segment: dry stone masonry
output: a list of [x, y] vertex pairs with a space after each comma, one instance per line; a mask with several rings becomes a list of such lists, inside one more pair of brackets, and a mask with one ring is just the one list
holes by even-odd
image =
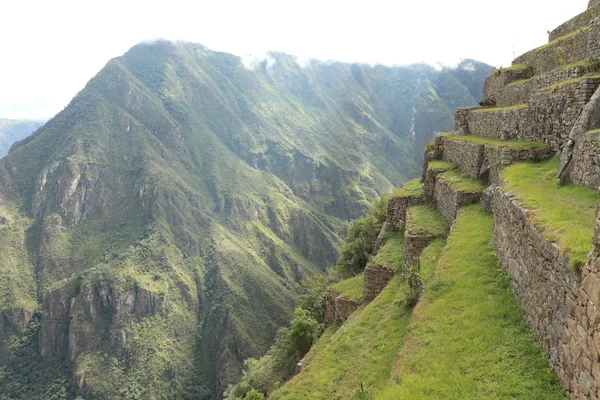
[[370, 262], [366, 267], [364, 271], [363, 299], [367, 300], [371, 300], [377, 297], [383, 290], [394, 276], [394, 271], [391, 269], [373, 262]]
[[350, 316], [361, 304], [357, 301], [343, 296], [338, 292], [330, 288], [327, 291], [325, 295], [325, 325], [329, 326], [335, 322], [343, 322], [350, 317]]
[[[462, 172], [491, 186], [482, 193], [472, 193], [474, 197], [466, 199], [438, 174], [426, 169], [423, 175], [426, 199], [435, 203], [448, 222], [452, 221], [460, 204], [480, 198], [481, 203], [494, 214], [493, 245], [504, 268], [510, 278], [511, 286], [524, 311], [525, 318], [542, 345], [562, 384], [571, 399], [600, 399], [600, 202], [596, 211], [595, 230], [587, 262], [578, 269], [572, 267], [568, 255], [557, 244], [547, 240], [542, 230], [531, 221], [532, 211], [524, 208], [514, 196], [502, 189], [501, 169], [515, 162], [532, 159], [542, 159], [557, 154], [561, 155], [558, 173], [561, 180], [600, 190], [600, 26], [600, 0], [591, 0], [588, 10], [552, 31], [549, 44], [518, 57], [511, 68], [498, 70], [487, 79], [481, 108], [460, 109], [456, 112], [455, 135], [438, 136], [426, 155], [426, 163], [442, 159], [454, 163]], [[423, 247], [423, 238], [406, 238], [408, 257]], [[536, 141], [545, 145], [527, 146], [503, 145], [496, 140]], [[475, 144], [460, 137], [465, 133], [482, 137]]]
[[[409, 206], [426, 201], [435, 204], [448, 223], [452, 223], [460, 205], [479, 201], [494, 214], [493, 246], [510, 280], [510, 285], [521, 305], [526, 319], [544, 349], [570, 399], [600, 400], [600, 202], [597, 207], [594, 236], [590, 243], [590, 252], [586, 263], [573, 268], [567, 253], [556, 244], [548, 240], [541, 229], [532, 221], [533, 211], [527, 209], [510, 193], [503, 190], [501, 170], [514, 162], [546, 158], [560, 153], [559, 180], [600, 190], [600, 34], [600, 0], [591, 0], [587, 11], [573, 18], [550, 33], [550, 43], [518, 57], [510, 68], [498, 70], [487, 79], [481, 108], [460, 109], [456, 113], [455, 134], [438, 135], [426, 150], [422, 181], [424, 194], [391, 198], [388, 209], [387, 228], [400, 228], [411, 221]], [[368, 300], [378, 295], [394, 273], [370, 263], [366, 270], [363, 297]], [[490, 186], [482, 191], [468, 192], [460, 190], [442, 174], [455, 166], [463, 173]], [[426, 234], [412, 234], [405, 229], [404, 263], [416, 260], [433, 237]], [[326, 318], [328, 322], [347, 318], [348, 312], [359, 306], [328, 291]], [[443, 163], [431, 164], [435, 160], [448, 160], [450, 167]], [[505, 140], [530, 142], [521, 145]], [[462, 135], [478, 135], [469, 138]]]

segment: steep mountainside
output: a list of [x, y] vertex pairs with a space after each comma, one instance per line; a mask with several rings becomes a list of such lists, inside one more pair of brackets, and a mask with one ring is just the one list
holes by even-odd
[[158, 42], [136, 46], [123, 56], [110, 61], [60, 113], [31, 136], [14, 145], [9, 155], [0, 161], [0, 357], [4, 366], [0, 375], [0, 391], [6, 398], [31, 399], [69, 398], [73, 393], [88, 399], [211, 399], [220, 397], [224, 387], [239, 376], [243, 359], [262, 354], [292, 312], [298, 282], [335, 262], [347, 220], [359, 215], [372, 198], [418, 174], [423, 145], [435, 131], [452, 126], [452, 108], [475, 104], [474, 92], [482, 84], [470, 75], [490, 71], [490, 67], [470, 60], [467, 69], [438, 71], [426, 66], [392, 68], [316, 62], [301, 68], [292, 56], [276, 53], [253, 69], [245, 68], [240, 58], [187, 43]]
[[[279, 361], [271, 350], [259, 361], [247, 363], [247, 374], [226, 393], [229, 400], [266, 397], [270, 400], [297, 399], [557, 399], [598, 400], [600, 396], [600, 28], [600, 0], [589, 0], [588, 9], [549, 32], [549, 42], [516, 58], [511, 67], [498, 69], [486, 79], [482, 106], [457, 110], [454, 130], [440, 134], [426, 147], [423, 175], [395, 192], [389, 197], [386, 217], [374, 219], [379, 237], [370, 236], [372, 245], [354, 245], [351, 256], [365, 261], [342, 281], [319, 291], [321, 301], [300, 305], [316, 319], [323, 313], [328, 328], [319, 339], [315, 331], [308, 337], [310, 350], [297, 352], [298, 368], [285, 376], [286, 383], [265, 379], [275, 374], [258, 374]], [[366, 238], [369, 226], [359, 219], [351, 225], [352, 240], [360, 228]], [[450, 225], [449, 234], [440, 245], [439, 222]], [[340, 258], [346, 255], [348, 240]]]
[[37, 121], [17, 120], [13, 120], [0, 118], [0, 158], [7, 154], [12, 144], [15, 142], [23, 139], [29, 135], [41, 126], [43, 125], [43, 122]]

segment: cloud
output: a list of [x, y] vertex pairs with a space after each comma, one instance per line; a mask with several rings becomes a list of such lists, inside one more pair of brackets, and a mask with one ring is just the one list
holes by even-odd
[[272, 68], [277, 62], [271, 55], [269, 52], [262, 54], [248, 54], [241, 57], [241, 60], [244, 67], [250, 70], [257, 70], [262, 68], [263, 64], [265, 65], [265, 70], [268, 71], [272, 69]]

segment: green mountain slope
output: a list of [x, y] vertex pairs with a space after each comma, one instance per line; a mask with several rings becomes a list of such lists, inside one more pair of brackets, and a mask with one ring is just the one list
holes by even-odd
[[[347, 221], [361, 213], [372, 198], [417, 174], [422, 144], [436, 131], [450, 129], [454, 106], [476, 104], [470, 90], [448, 70], [439, 72], [425, 66], [391, 68], [316, 62], [302, 69], [293, 57], [275, 52], [254, 71], [245, 67], [239, 58], [190, 43], [155, 42], [136, 46], [123, 56], [110, 61], [60, 113], [32, 135], [14, 145], [9, 155], [0, 161], [0, 280], [0, 333], [0, 392], [13, 399], [68, 398], [73, 394], [89, 399], [194, 398], [219, 399], [224, 388], [239, 377], [243, 359], [265, 353], [278, 328], [289, 321], [299, 281], [334, 264]], [[25, 335], [15, 338], [27, 326]]]
[[14, 143], [25, 138], [41, 126], [43, 125], [43, 122], [38, 121], [18, 120], [13, 120], [0, 118], [0, 158], [6, 155], [13, 144]]
[[[512, 293], [491, 244], [493, 216], [477, 204], [460, 208], [447, 240], [439, 239], [430, 243], [420, 256], [420, 270], [425, 286], [424, 295], [413, 311], [406, 306], [407, 284], [396, 276], [376, 299], [356, 310], [344, 324], [329, 327], [304, 358], [302, 371], [268, 397], [273, 400], [325, 399], [375, 399], [379, 400], [404, 399], [565, 399], [564, 393], [539, 344], [523, 319], [523, 313]], [[392, 252], [402, 257], [401, 245], [389, 241], [381, 252]]]

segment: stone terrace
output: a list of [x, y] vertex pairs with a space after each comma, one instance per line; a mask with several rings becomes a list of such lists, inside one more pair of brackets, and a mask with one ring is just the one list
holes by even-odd
[[[519, 182], [520, 186], [504, 182], [503, 169], [511, 165], [512, 173], [551, 163], [562, 180], [600, 191], [600, 12], [600, 0], [591, 0], [587, 11], [556, 28], [550, 35], [550, 42], [515, 59], [512, 67], [498, 70], [486, 80], [482, 108], [459, 109], [456, 113], [455, 133], [437, 136], [426, 152], [423, 180], [425, 199], [435, 204], [450, 224], [460, 204], [480, 200], [494, 215], [493, 245], [511, 281], [511, 285], [524, 311], [526, 319], [545, 350], [570, 399], [600, 399], [600, 203], [597, 208], [595, 221], [590, 217], [589, 226], [595, 225], [594, 237], [589, 242], [589, 253], [585, 262], [588, 226], [572, 216], [589, 214], [588, 202], [595, 194], [580, 187], [558, 185], [548, 175], [540, 176], [529, 170], [528, 181]], [[482, 192], [483, 185], [471, 191], [460, 188], [461, 173], [491, 187]], [[576, 230], [583, 232], [575, 254], [565, 238]], [[547, 159], [560, 153], [560, 163], [555, 160], [529, 164], [522, 161]], [[563, 234], [552, 233], [551, 224], [563, 227]], [[541, 190], [539, 181], [546, 179], [547, 186]], [[551, 206], [541, 204], [549, 198]], [[574, 207], [582, 207], [580, 211], [573, 213]]]

